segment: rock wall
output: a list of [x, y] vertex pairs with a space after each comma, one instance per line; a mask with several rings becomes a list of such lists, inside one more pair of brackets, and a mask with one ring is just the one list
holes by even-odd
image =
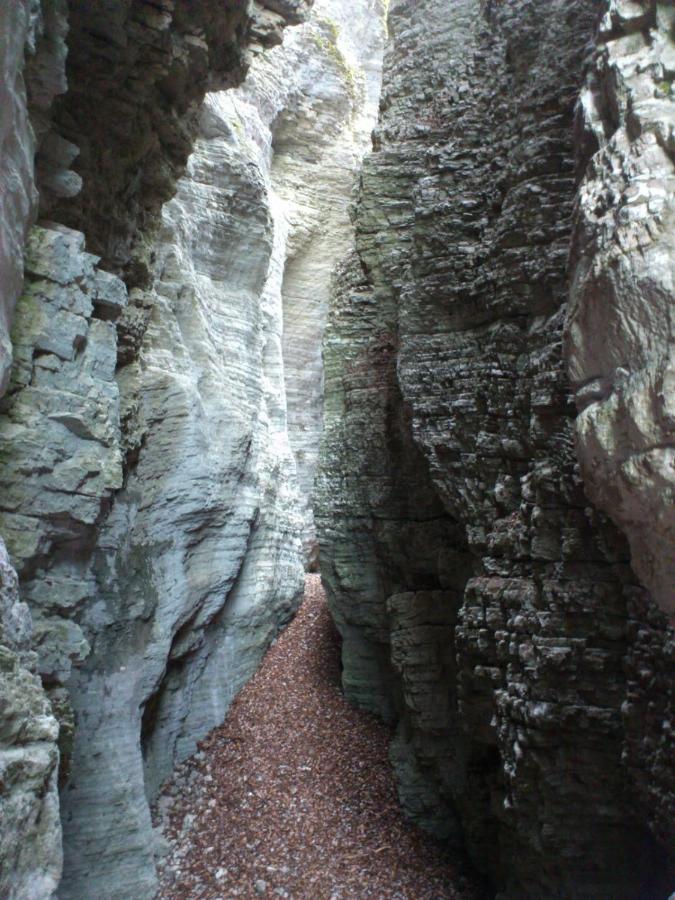
[[19, 601], [16, 574], [9, 561], [4, 543], [0, 538], [0, 711], [0, 784], [2, 788], [2, 802], [0, 806], [0, 894], [10, 900], [22, 900], [29, 897], [41, 900], [52, 896], [60, 878], [62, 859], [57, 782], [59, 759], [57, 747], [58, 725], [35, 669], [35, 655], [30, 649], [31, 628], [28, 607]]
[[566, 348], [571, 378], [580, 414], [577, 419], [577, 445], [589, 493], [594, 502], [609, 513], [629, 538], [634, 569], [668, 617], [675, 619], [675, 482], [673, 312], [675, 242], [672, 235], [675, 212], [675, 146], [672, 83], [675, 72], [675, 47], [672, 39], [675, 16], [672, 6], [654, 3], [614, 5], [601, 24], [599, 44], [580, 107], [580, 165], [586, 165], [575, 214], [571, 298]]
[[675, 255], [675, 160], [673, 82], [675, 71], [675, 9], [655, 3], [612, 5], [600, 26], [598, 44], [579, 106], [578, 164], [583, 176], [575, 209], [571, 265], [571, 291], [565, 350], [579, 415], [576, 420], [576, 444], [588, 496], [610, 515], [628, 537], [633, 568], [654, 598], [640, 597], [631, 613], [632, 643], [627, 661], [628, 697], [623, 708], [627, 741], [624, 755], [644, 814], [665, 845], [670, 843], [675, 785], [672, 763], [673, 659], [672, 623], [675, 612], [675, 446], [673, 326]]
[[[36, 672], [36, 656], [32, 649], [32, 625], [28, 607], [19, 601], [16, 574], [0, 537], [0, 779], [2, 798], [0, 809], [0, 894], [13, 900], [28, 897], [39, 899], [51, 897], [60, 877], [62, 858], [57, 781], [59, 758], [57, 743], [59, 727]], [[22, 287], [24, 246], [29, 228], [37, 212], [34, 155], [43, 133], [42, 124], [55, 95], [65, 88], [63, 73], [65, 24], [62, 4], [57, 0], [43, 5], [19, 2], [4, 4], [0, 12], [0, 177], [0, 398], [9, 384], [12, 356], [10, 333], [16, 303]], [[28, 92], [33, 99], [29, 114]]]
[[[303, 534], [310, 535], [311, 460], [297, 477], [298, 444], [291, 447], [287, 393], [295, 398], [303, 454], [316, 461], [321, 417], [320, 343], [331, 268], [350, 243], [347, 203], [377, 109], [384, 26], [382, 5], [320, 1], [313, 16], [284, 47], [255, 58], [244, 86], [234, 90], [251, 61], [250, 50], [279, 43], [281, 25], [303, 18], [309, 3], [230, 4], [218, 11], [204, 3], [193, 16], [187, 3], [69, 3], [68, 92], [41, 122], [37, 171], [43, 220], [29, 232], [24, 287], [12, 330], [15, 362], [1, 418], [0, 524], [32, 613], [37, 666], [60, 724], [61, 798], [65, 859], [59, 897], [86, 897], [153, 896], [156, 885], [153, 857], [159, 844], [152, 832], [148, 805], [173, 767], [218, 722], [298, 603], [304, 582]], [[56, 750], [52, 745], [50, 785], [54, 787]]]
[[[352, 246], [354, 229], [348, 216], [353, 190], [365, 151], [370, 149], [372, 129], [376, 123], [380, 92], [385, 23], [383, 0], [353, 1], [317, 0], [311, 22], [293, 31], [283, 51], [289, 69], [282, 82], [294, 85], [294, 98], [273, 124], [272, 190], [279, 199], [279, 212], [287, 224], [286, 260], [281, 287], [284, 317], [283, 349], [290, 441], [296, 461], [304, 508], [303, 541], [308, 568], [316, 568], [318, 549], [313, 514], [313, 490], [323, 426], [323, 379], [322, 338], [327, 320], [333, 271]], [[273, 66], [275, 51], [268, 58]]]
[[317, 490], [322, 569], [333, 613], [343, 636], [344, 686], [351, 699], [399, 723], [392, 750], [403, 805], [412, 816], [447, 840], [466, 845], [475, 863], [506, 897], [657, 896], [668, 891], [663, 825], [672, 801], [672, 762], [667, 756], [668, 635], [647, 592], [637, 584], [622, 537], [587, 500], [574, 453], [575, 418], [562, 348], [569, 280], [567, 268], [576, 187], [574, 111], [599, 13], [594, 2], [456, 2], [450, 15], [445, 3], [392, 0], [381, 112], [373, 155], [365, 161], [356, 217], [356, 254], [346, 263], [335, 291], [326, 341], [326, 430]]
[[[59, 721], [65, 867], [60, 896], [153, 896], [155, 844], [147, 805], [159, 783], [217, 722], [297, 602], [302, 586], [299, 502], [286, 430], [281, 353], [281, 310], [266, 307], [264, 296], [274, 237], [264, 177], [248, 168], [249, 156], [225, 151], [227, 124], [200, 144], [182, 181], [206, 87], [241, 82], [254, 50], [279, 43], [283, 25], [300, 21], [310, 4], [302, 2], [201, 5], [197, 17], [185, 3], [42, 4], [45, 23], [58, 11], [69, 18], [68, 93], [50, 115], [43, 88], [55, 57], [64, 65], [63, 18], [40, 39], [46, 50], [24, 65], [33, 131], [28, 123], [21, 73], [21, 51], [11, 44], [7, 72], [13, 65], [19, 149], [3, 140], [2, 168], [17, 196], [10, 198], [21, 214], [3, 220], [17, 249], [36, 209], [32, 155], [39, 144], [36, 167], [43, 220], [28, 236], [24, 289], [12, 329], [15, 361], [0, 420], [2, 440], [0, 522], [34, 624], [31, 642], [27, 607], [3, 596], [3, 625], [24, 618], [21, 649], [7, 642], [1, 751], [12, 791], [3, 822], [0, 883], [18, 897], [49, 897], [58, 881], [61, 855], [56, 793], [56, 721], [32, 671], [37, 668]], [[12, 282], [3, 280], [3, 310], [10, 310], [21, 278], [17, 266]], [[29, 21], [10, 22], [22, 41]]]
[[48, 0], [43, 4], [19, 0], [4, 5], [0, 12], [0, 69], [2, 76], [0, 87], [0, 103], [3, 113], [0, 123], [0, 175], [2, 187], [0, 194], [0, 369], [0, 397], [6, 389], [11, 365], [11, 342], [9, 337], [15, 305], [21, 290], [23, 275], [23, 252], [28, 230], [37, 213], [38, 197], [36, 188], [35, 155], [44, 133], [54, 97], [66, 89], [64, 69], [66, 52], [65, 37], [67, 26], [63, 0]]

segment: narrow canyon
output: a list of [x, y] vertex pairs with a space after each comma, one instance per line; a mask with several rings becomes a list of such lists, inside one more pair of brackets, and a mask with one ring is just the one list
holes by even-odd
[[674, 626], [675, 622], [675, 8], [671, 0], [6, 0], [0, 7], [0, 897], [9, 900], [228, 900], [233, 897], [560, 900], [665, 900], [675, 893]]

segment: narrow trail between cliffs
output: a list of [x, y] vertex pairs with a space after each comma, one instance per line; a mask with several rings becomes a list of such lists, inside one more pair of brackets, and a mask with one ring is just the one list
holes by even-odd
[[338, 640], [326, 604], [319, 576], [307, 576], [305, 600], [296, 617], [267, 654], [258, 672], [237, 697], [224, 724], [201, 743], [199, 752], [179, 768], [173, 781], [165, 786], [157, 808], [169, 850], [160, 861], [160, 898], [167, 900], [223, 900], [264, 897], [300, 900], [337, 900], [373, 898], [429, 899], [480, 897], [440, 845], [403, 819], [397, 800], [394, 778], [388, 759], [389, 728], [369, 714], [352, 708], [341, 695]]

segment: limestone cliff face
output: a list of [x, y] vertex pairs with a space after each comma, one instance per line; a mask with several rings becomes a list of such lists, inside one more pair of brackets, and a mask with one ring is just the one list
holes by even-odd
[[[250, 48], [278, 44], [281, 25], [300, 22], [308, 3], [202, 4], [194, 16], [188, 4], [70, 3], [68, 91], [42, 123], [37, 169], [42, 219], [27, 238], [24, 288], [12, 330], [15, 360], [1, 418], [0, 523], [32, 615], [37, 667], [60, 722], [61, 798], [65, 860], [60, 896], [85, 897], [151, 896], [155, 890], [154, 841], [148, 807], [161, 783], [223, 715], [300, 599], [311, 528], [309, 498], [322, 418], [320, 348], [332, 267], [350, 244], [348, 201], [376, 112], [384, 28], [382, 4], [323, 1], [287, 45], [254, 59], [244, 86], [233, 89], [251, 62]], [[44, 774], [55, 809], [55, 721], [49, 718], [52, 743]], [[53, 822], [54, 852], [59, 851], [58, 822]], [[2, 871], [15, 863], [4, 853]]]
[[[11, 330], [15, 360], [0, 418], [2, 444], [0, 524], [31, 615], [16, 599], [10, 568], [3, 568], [2, 642], [8, 676], [3, 683], [2, 762], [12, 794], [4, 813], [0, 884], [14, 896], [49, 897], [58, 881], [61, 855], [56, 793], [56, 722], [33, 671], [37, 668], [59, 720], [65, 860], [60, 896], [152, 896], [156, 887], [148, 800], [172, 767], [215, 724], [293, 608], [302, 586], [301, 511], [286, 427], [281, 350], [281, 310], [264, 301], [275, 239], [264, 174], [250, 169], [250, 155], [228, 145], [229, 123], [205, 112], [203, 133], [184, 179], [179, 179], [197, 133], [201, 101], [208, 85], [241, 82], [253, 49], [278, 44], [283, 25], [300, 21], [310, 5], [304, 2], [200, 4], [198, 16], [187, 3], [42, 4], [45, 23], [58, 10], [69, 18], [68, 92], [51, 115], [43, 86], [55, 57], [60, 64], [58, 87], [65, 90], [64, 18], [42, 28], [43, 62], [22, 64], [22, 48], [29, 30], [28, 12], [12, 24], [18, 44], [7, 50], [15, 138], [3, 138], [2, 172], [12, 190], [3, 192], [3, 257], [14, 264], [1, 298], [8, 325], [18, 286], [21, 241], [36, 211], [35, 178], [43, 212], [51, 217], [30, 232], [26, 248], [24, 289]], [[22, 83], [29, 80], [31, 131]], [[21, 646], [11, 635], [22, 620]]]
[[578, 448], [590, 496], [622, 527], [630, 541], [634, 568], [666, 614], [675, 618], [675, 481], [673, 435], [674, 412], [673, 301], [675, 187], [672, 80], [675, 73], [675, 52], [672, 35], [675, 13], [671, 7], [656, 3], [616, 5], [602, 22], [599, 45], [580, 107], [581, 150], [587, 167], [576, 207], [571, 298], [567, 346], [570, 373], [580, 411], [577, 421]]
[[30, 647], [30, 616], [27, 606], [19, 601], [16, 574], [9, 561], [4, 544], [0, 539], [0, 711], [0, 783], [2, 787], [2, 803], [0, 807], [0, 894], [9, 899], [52, 897], [60, 876], [62, 860], [57, 781], [59, 757], [56, 745], [58, 726], [39, 678], [34, 674], [35, 656]]
[[[344, 685], [351, 699], [399, 722], [392, 751], [404, 806], [418, 821], [450, 840], [466, 843], [475, 862], [507, 896], [634, 896], [665, 891], [664, 811], [672, 794], [672, 761], [666, 762], [669, 637], [646, 590], [637, 584], [622, 537], [587, 500], [574, 453], [575, 417], [562, 349], [575, 191], [574, 108], [582, 88], [585, 54], [596, 32], [598, 7], [593, 2], [459, 2], [452, 4], [392, 0], [381, 112], [374, 154], [365, 161], [356, 219], [356, 255], [346, 263], [334, 297], [326, 342], [326, 432], [318, 485], [318, 518], [323, 572], [333, 611], [343, 636]], [[593, 347], [593, 325], [572, 310], [572, 327]], [[587, 181], [577, 208], [578, 229], [593, 212]], [[672, 296], [664, 281], [655, 291], [654, 316]], [[639, 797], [658, 807], [658, 813], [640, 812]], [[590, 168], [601, 180], [603, 159], [602, 155]], [[624, 4], [612, 4], [615, 29]], [[645, 132], [644, 148], [661, 146]], [[666, 47], [663, 35], [651, 47]]]
[[643, 4], [613, 4], [601, 23], [598, 43], [579, 108], [579, 161], [583, 175], [575, 210], [566, 354], [579, 414], [576, 421], [577, 448], [588, 495], [613, 518], [629, 539], [632, 565], [661, 610], [644, 604], [632, 625], [634, 636], [628, 661], [628, 700], [623, 709], [628, 740], [624, 756], [636, 783], [646, 817], [667, 844], [675, 780], [668, 749], [672, 744], [673, 683], [671, 678], [673, 649], [666, 622], [675, 618], [675, 371], [673, 314], [675, 289], [675, 160], [673, 78], [675, 74], [674, 9], [656, 2]]

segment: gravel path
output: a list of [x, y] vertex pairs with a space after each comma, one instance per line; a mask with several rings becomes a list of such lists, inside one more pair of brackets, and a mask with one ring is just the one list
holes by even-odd
[[224, 724], [203, 741], [198, 754], [179, 768], [174, 781], [167, 784], [158, 805], [170, 850], [160, 863], [161, 897], [170, 900], [276, 897], [313, 900], [392, 898], [418, 900], [478, 897], [436, 843], [401, 818], [387, 752], [391, 731], [372, 716], [349, 706], [340, 694], [337, 638], [327, 610], [319, 576], [308, 576], [306, 598], [296, 618], [269, 652], [258, 672], [238, 696]]

